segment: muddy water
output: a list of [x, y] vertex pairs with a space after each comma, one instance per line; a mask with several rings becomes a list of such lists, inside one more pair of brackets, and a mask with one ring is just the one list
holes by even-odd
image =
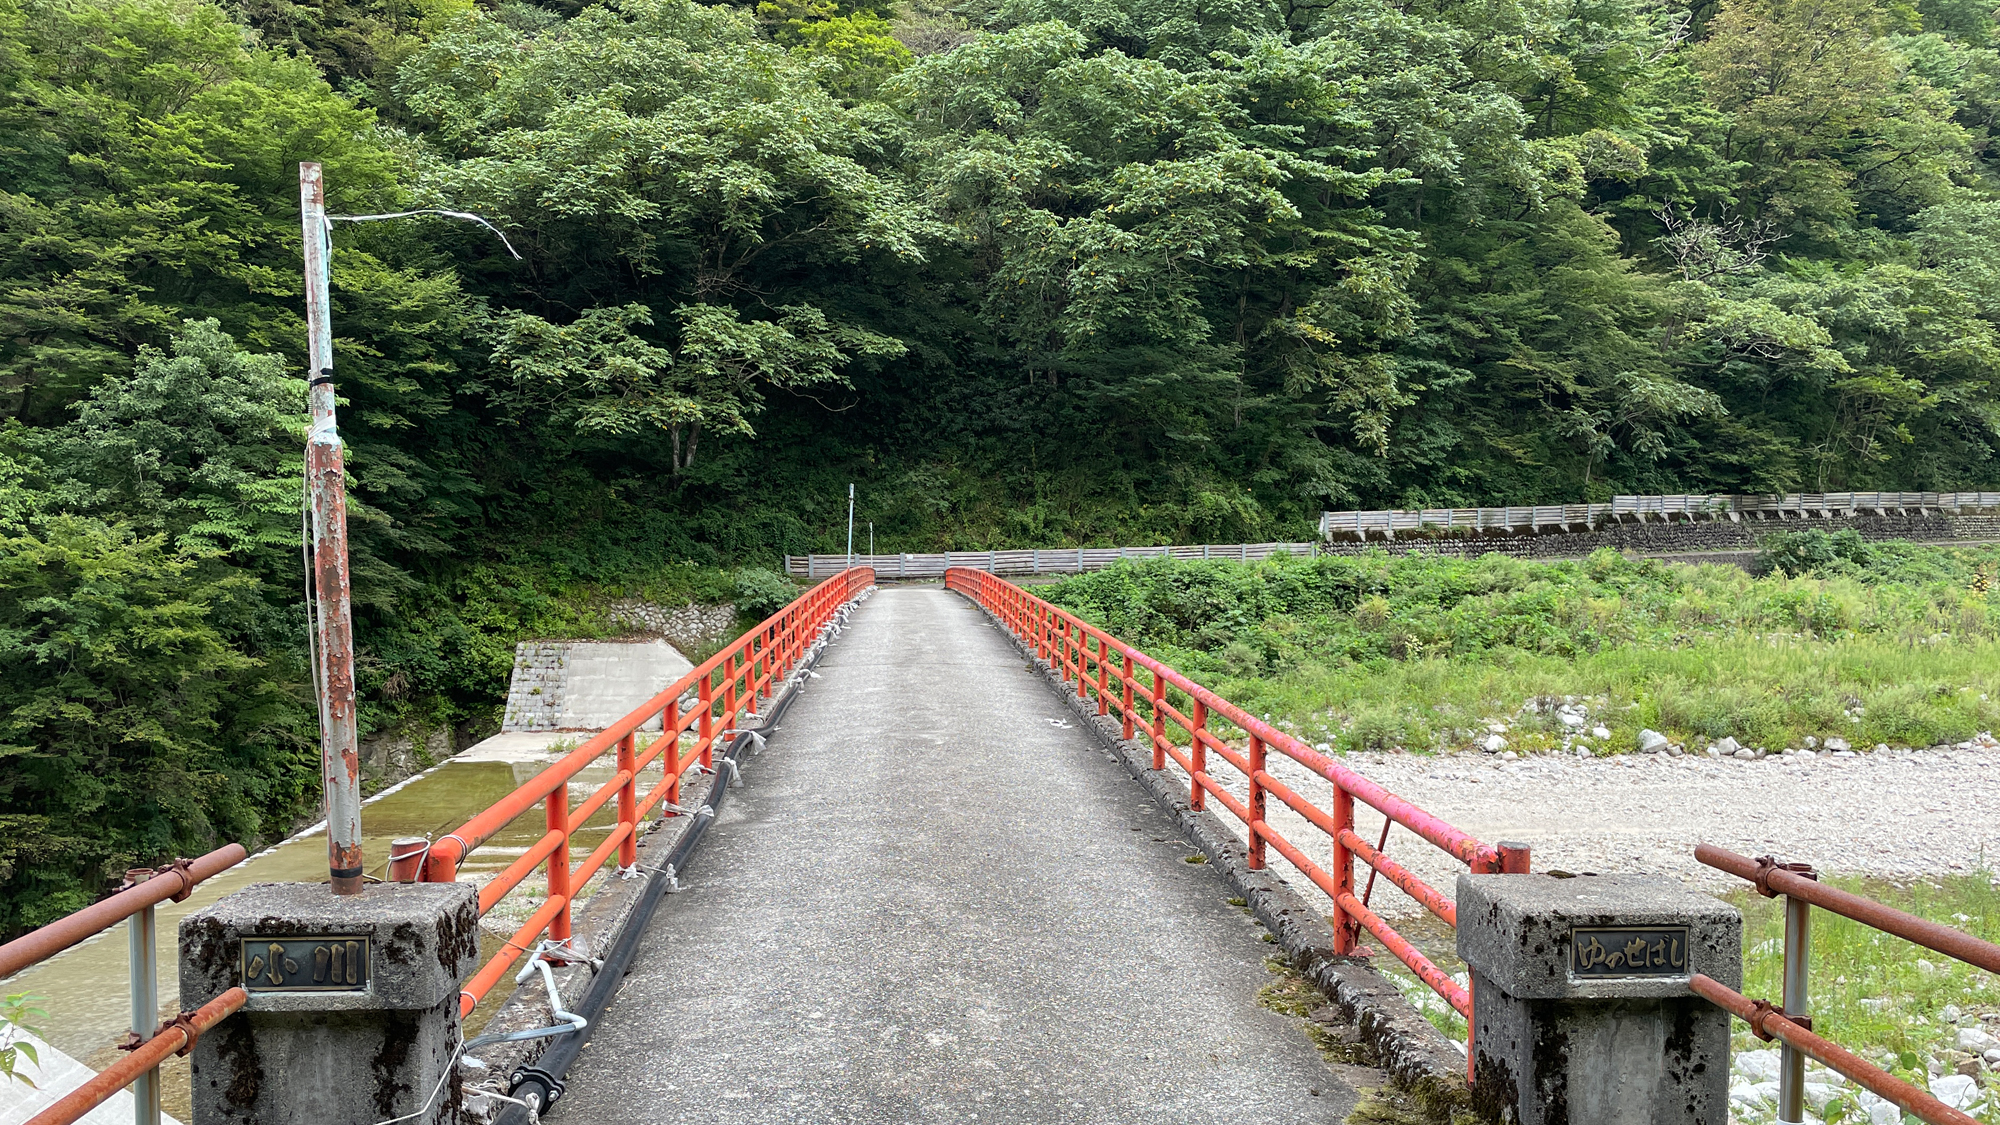
[[[43, 1038], [62, 1051], [100, 1070], [117, 1057], [111, 1045], [129, 1029], [127, 928], [122, 924], [0, 984], [0, 991], [34, 993], [48, 1012]], [[556, 756], [537, 750], [501, 756], [512, 760], [451, 760], [369, 801], [363, 810], [364, 851], [371, 875], [382, 875], [392, 837], [441, 837], [534, 776]], [[157, 909], [159, 988], [163, 1019], [179, 1009], [176, 932], [181, 918], [255, 882], [325, 882], [327, 871], [326, 835], [321, 827], [260, 853], [200, 886], [186, 903], [163, 903]], [[517, 819], [461, 864], [460, 880], [483, 883], [519, 857], [546, 832], [545, 813], [537, 806]], [[482, 927], [482, 960], [492, 955], [540, 900], [541, 875], [536, 874], [488, 917]], [[571, 860], [579, 863], [601, 839], [616, 815], [614, 802], [573, 838]], [[610, 754], [570, 783], [570, 803], [579, 804], [611, 776]], [[169, 1060], [166, 1101], [185, 1103], [185, 1061]], [[503, 981], [467, 1023], [476, 1028], [512, 988]], [[656, 765], [641, 780], [641, 793], [660, 777]], [[190, 1007], [210, 998], [192, 997]], [[465, 757], [479, 758], [477, 748]]]

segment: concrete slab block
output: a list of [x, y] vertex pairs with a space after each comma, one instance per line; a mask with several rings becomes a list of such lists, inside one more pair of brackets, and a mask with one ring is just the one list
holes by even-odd
[[[692, 663], [663, 640], [640, 642], [579, 642], [567, 646], [567, 678], [559, 727], [566, 729], [605, 729], [694, 669]], [[641, 729], [660, 730], [657, 718]]]
[[1701, 972], [1735, 988], [1741, 980], [1741, 919], [1735, 908], [1660, 876], [1463, 875], [1457, 880], [1458, 950], [1469, 966], [1473, 997], [1474, 1104], [1485, 1116], [1519, 1125], [1725, 1125], [1728, 1119], [1729, 1015], [1687, 989], [1690, 973]]
[[267, 1125], [284, 1122], [364, 1125], [409, 1115], [408, 1125], [457, 1125], [464, 1120], [463, 1095], [451, 1077], [461, 1038], [457, 991], [478, 960], [477, 890], [470, 884], [371, 884], [361, 896], [335, 898], [323, 884], [254, 884], [180, 921], [181, 996], [209, 998], [239, 983], [251, 991], [246, 1007], [200, 1037], [192, 1056], [194, 1125]]

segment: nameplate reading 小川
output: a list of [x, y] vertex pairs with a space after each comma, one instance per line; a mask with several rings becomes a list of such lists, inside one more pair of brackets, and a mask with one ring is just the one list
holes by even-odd
[[1617, 927], [1579, 927], [1571, 929], [1570, 977], [1574, 979], [1633, 977], [1680, 977], [1689, 975], [1688, 928], [1683, 926]]
[[242, 938], [243, 987], [253, 992], [365, 991], [370, 977], [370, 939], [366, 936], [326, 936]]

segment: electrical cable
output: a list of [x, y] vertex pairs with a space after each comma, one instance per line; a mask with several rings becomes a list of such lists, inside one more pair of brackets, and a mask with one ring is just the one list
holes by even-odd
[[500, 238], [514, 260], [522, 260], [522, 256], [515, 249], [502, 231], [490, 221], [476, 214], [439, 208], [422, 208], [408, 211], [363, 215], [325, 215], [325, 221], [329, 225], [334, 222], [367, 222], [428, 215], [436, 215], [470, 221], [483, 226]]

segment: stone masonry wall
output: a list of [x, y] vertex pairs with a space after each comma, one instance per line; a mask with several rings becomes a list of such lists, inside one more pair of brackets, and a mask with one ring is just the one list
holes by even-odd
[[1322, 554], [1350, 556], [1373, 550], [1472, 558], [1491, 553], [1538, 559], [1583, 557], [1603, 546], [1644, 555], [1718, 555], [1701, 561], [1729, 561], [1727, 556], [1756, 550], [1762, 537], [1781, 531], [1855, 529], [1866, 540], [1961, 541], [2000, 541], [2000, 515], [1938, 515], [1922, 516], [1860, 516], [1819, 519], [1625, 523], [1609, 525], [1587, 532], [1436, 537], [1405, 536], [1396, 540], [1334, 541], [1321, 544]]
[[520, 642], [517, 646], [515, 661], [502, 727], [505, 732], [555, 731], [563, 714], [567, 679], [567, 646], [560, 642]]

